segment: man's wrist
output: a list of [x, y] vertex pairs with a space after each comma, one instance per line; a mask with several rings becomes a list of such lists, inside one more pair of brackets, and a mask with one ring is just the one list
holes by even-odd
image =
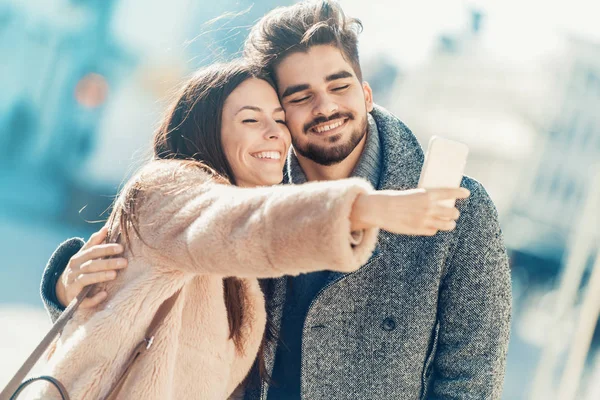
[[67, 305], [66, 298], [66, 294], [64, 290], [64, 286], [62, 284], [62, 273], [57, 280], [55, 287], [55, 296], [58, 301], [60, 305], [66, 308], [68, 304]]
[[46, 307], [52, 314], [55, 311], [59, 312], [63, 311], [65, 307], [58, 300], [56, 290], [57, 284], [63, 272], [66, 268], [71, 257], [78, 252], [85, 243], [83, 239], [77, 238], [73, 238], [62, 243], [53, 254], [47, 264], [42, 277], [41, 288], [41, 296]]

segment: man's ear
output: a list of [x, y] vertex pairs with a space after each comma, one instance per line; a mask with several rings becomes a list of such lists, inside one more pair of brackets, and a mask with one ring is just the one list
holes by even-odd
[[371, 88], [367, 81], [363, 81], [362, 85], [365, 99], [365, 103], [367, 111], [367, 112], [371, 112], [373, 109], [373, 103], [374, 105], [373, 97], [373, 93]]

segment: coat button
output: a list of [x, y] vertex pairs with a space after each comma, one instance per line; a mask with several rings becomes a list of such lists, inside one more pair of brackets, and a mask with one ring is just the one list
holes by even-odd
[[396, 323], [394, 319], [390, 317], [386, 318], [385, 318], [382, 323], [382, 329], [386, 331], [391, 331], [395, 329], [396, 327]]

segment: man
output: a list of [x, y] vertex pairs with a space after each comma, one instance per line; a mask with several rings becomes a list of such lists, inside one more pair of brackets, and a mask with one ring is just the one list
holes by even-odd
[[[462, 214], [455, 231], [430, 237], [409, 237], [380, 232], [377, 252], [358, 272], [346, 275], [332, 272], [322, 272], [275, 280], [268, 301], [275, 325], [280, 326], [278, 346], [267, 353], [267, 367], [272, 370], [273, 384], [263, 384], [261, 399], [268, 393], [268, 399], [387, 399], [454, 398], [493, 399], [501, 396], [510, 323], [511, 293], [508, 263], [494, 207], [482, 185], [466, 177], [461, 184], [471, 190], [471, 197], [459, 205]], [[271, 73], [277, 85], [294, 146], [288, 160], [288, 183], [345, 178], [352, 175], [366, 178], [378, 189], [406, 189], [416, 187], [423, 161], [422, 150], [411, 132], [395, 117], [373, 104], [373, 95], [368, 84], [363, 81], [358, 55], [357, 36], [362, 27], [359, 21], [345, 16], [339, 5], [331, 0], [298, 4], [274, 10], [261, 19], [253, 28], [245, 44], [244, 55]]]
[[[497, 399], [501, 396], [510, 323], [511, 293], [508, 263], [494, 205], [482, 186], [471, 178], [464, 178], [461, 184], [472, 192], [470, 198], [458, 203], [461, 214], [456, 230], [429, 237], [404, 236], [381, 232], [374, 255], [359, 271], [349, 274], [322, 272], [264, 281], [270, 319], [278, 340], [269, 341], [265, 350], [265, 366], [273, 380], [245, 393], [245, 399], [456, 399]], [[360, 176], [370, 181], [376, 189], [408, 189], [417, 186], [424, 155], [416, 139], [403, 123], [385, 110], [374, 105], [371, 89], [362, 79], [357, 46], [357, 35], [361, 27], [358, 21], [346, 17], [337, 3], [329, 1], [298, 4], [274, 10], [261, 19], [252, 30], [245, 46], [245, 56], [270, 72], [276, 82], [295, 148], [288, 157], [287, 182], [294, 183]], [[61, 270], [49, 268], [43, 284], [43, 297], [52, 299], [54, 287]], [[82, 245], [69, 242], [52, 259], [69, 259]], [[103, 299], [88, 299], [91, 305]]]

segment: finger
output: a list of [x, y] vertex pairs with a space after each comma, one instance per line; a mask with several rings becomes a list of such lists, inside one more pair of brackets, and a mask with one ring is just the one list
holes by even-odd
[[82, 288], [93, 284], [111, 281], [115, 279], [118, 273], [114, 270], [110, 270], [108, 271], [104, 271], [92, 273], [82, 274], [78, 276], [77, 280], [77, 284], [81, 286]]
[[433, 236], [438, 233], [438, 229], [434, 228], [425, 228], [421, 232], [417, 233], [424, 236]]
[[80, 266], [86, 262], [91, 260], [114, 256], [123, 252], [123, 246], [119, 244], [100, 244], [92, 246], [88, 249], [78, 252], [72, 259]]
[[434, 200], [453, 199], [463, 199], [469, 197], [470, 193], [469, 189], [461, 188], [441, 188], [437, 189], [431, 189], [430, 191]]
[[442, 220], [438, 219], [435, 223], [435, 226], [438, 230], [443, 231], [450, 231], [456, 228], [456, 221], [452, 220]]
[[128, 263], [127, 259], [123, 258], [112, 258], [108, 259], [96, 259], [87, 261], [80, 266], [80, 271], [83, 273], [88, 273], [104, 271], [113, 270], [118, 270], [127, 267]]
[[108, 295], [106, 291], [102, 291], [92, 296], [87, 298], [83, 300], [80, 306], [80, 308], [86, 309], [91, 308], [96, 306], [102, 302], [106, 299]]
[[108, 227], [105, 225], [99, 230], [91, 235], [87, 242], [86, 242], [82, 248], [82, 250], [84, 250], [96, 245], [102, 244], [102, 243], [105, 239], [108, 233]]
[[444, 220], [456, 220], [460, 217], [460, 213], [458, 209], [455, 207], [448, 207], [440, 204], [436, 209], [434, 214], [436, 218]]

